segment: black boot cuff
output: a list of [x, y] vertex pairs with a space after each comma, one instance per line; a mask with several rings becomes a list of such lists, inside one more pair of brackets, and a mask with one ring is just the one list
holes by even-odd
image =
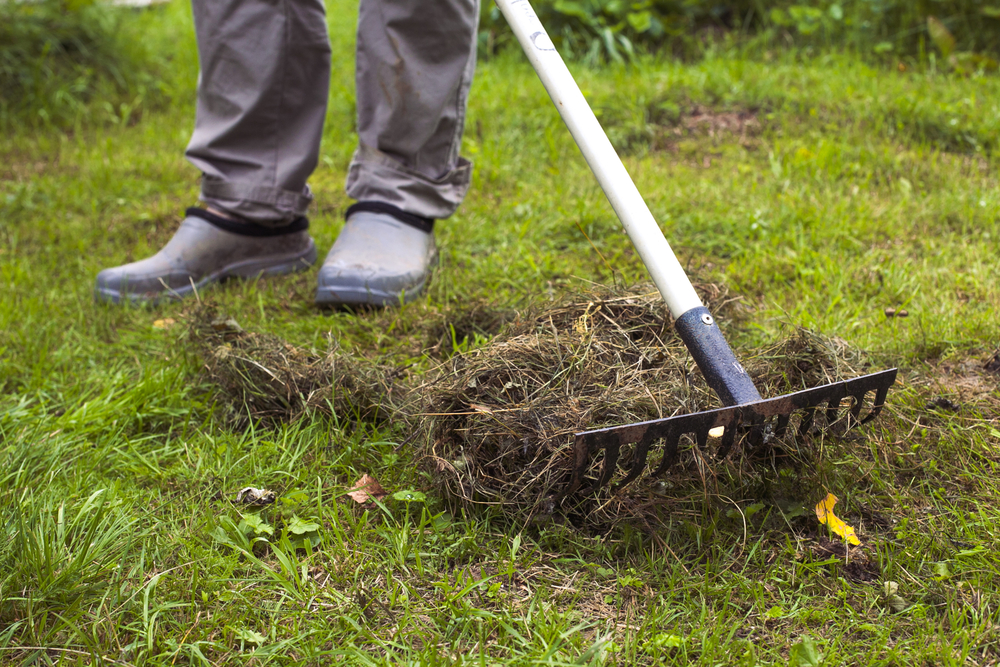
[[198, 207], [191, 207], [186, 210], [186, 216], [200, 218], [222, 230], [239, 235], [255, 237], [274, 237], [304, 231], [309, 228], [308, 219], [304, 216], [298, 218], [286, 225], [278, 227], [268, 227], [244, 221], [238, 221], [223, 217]]
[[350, 217], [354, 212], [370, 212], [381, 213], [389, 215], [403, 223], [427, 233], [432, 233], [435, 220], [431, 218], [426, 218], [409, 213], [393, 205], [384, 202], [374, 201], [359, 201], [348, 208], [345, 214], [345, 219]]

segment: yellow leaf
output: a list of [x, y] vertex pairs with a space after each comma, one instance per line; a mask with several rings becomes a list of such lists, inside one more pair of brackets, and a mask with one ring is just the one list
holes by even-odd
[[166, 329], [175, 324], [175, 319], [170, 318], [154, 320], [153, 327], [159, 329]]
[[943, 58], [947, 58], [951, 54], [955, 47], [956, 41], [953, 35], [941, 21], [933, 16], [928, 16], [927, 20], [928, 30], [932, 40], [940, 52]]
[[825, 524], [836, 534], [843, 538], [851, 544], [856, 546], [860, 545], [860, 541], [857, 537], [854, 529], [832, 513], [833, 506], [838, 502], [837, 497], [832, 494], [828, 494], [826, 498], [819, 502], [815, 507], [816, 516], [821, 523]]

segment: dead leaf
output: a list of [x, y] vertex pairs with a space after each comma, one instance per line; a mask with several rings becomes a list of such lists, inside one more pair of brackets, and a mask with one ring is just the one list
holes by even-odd
[[954, 49], [956, 42], [955, 38], [945, 25], [940, 20], [933, 16], [928, 16], [927, 21], [928, 30], [933, 42], [940, 52], [943, 58], [947, 59]]
[[163, 319], [159, 319], [154, 321], [153, 328], [160, 329], [167, 329], [176, 323], [174, 319], [170, 318], [165, 318]]
[[366, 503], [373, 499], [378, 500], [385, 498], [388, 494], [376, 479], [365, 473], [351, 488], [352, 490], [345, 494], [358, 503], [362, 504]]
[[236, 498], [236, 502], [245, 504], [254, 507], [262, 507], [274, 503], [276, 499], [276, 492], [266, 489], [261, 489], [253, 487], [246, 487], [237, 492]]
[[849, 543], [856, 546], [862, 544], [857, 537], [854, 528], [848, 525], [833, 514], [832, 508], [838, 501], [837, 497], [830, 493], [815, 506], [816, 516], [821, 523], [825, 524], [836, 534], [843, 538]]
[[899, 595], [899, 586], [897, 582], [886, 580], [883, 585], [884, 600], [886, 605], [893, 611], [899, 613], [905, 611], [908, 605], [906, 599]]
[[225, 318], [221, 317], [213, 320], [211, 324], [212, 329], [221, 333], [238, 333], [243, 331], [242, 328], [234, 318]]

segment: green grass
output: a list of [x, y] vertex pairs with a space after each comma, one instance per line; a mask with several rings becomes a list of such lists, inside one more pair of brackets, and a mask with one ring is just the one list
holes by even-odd
[[[100, 307], [91, 300], [92, 279], [101, 268], [149, 255], [170, 236], [183, 208], [197, 200], [197, 174], [181, 157], [192, 124], [194, 71], [191, 39], [178, 43], [178, 80], [192, 84], [172, 108], [148, 113], [132, 124], [83, 124], [70, 133], [23, 127], [0, 139], [0, 496], [0, 661], [13, 663], [252, 664], [787, 664], [794, 646], [808, 637], [826, 665], [995, 664], [997, 660], [1000, 421], [998, 378], [981, 367], [1000, 342], [1000, 190], [997, 183], [1000, 79], [869, 67], [846, 56], [724, 52], [689, 65], [647, 59], [634, 68], [574, 69], [685, 266], [743, 296], [751, 312], [726, 330], [738, 350], [756, 348], [802, 325], [867, 351], [874, 363], [903, 368], [885, 417], [859, 441], [829, 443], [815, 470], [775, 472], [769, 488], [722, 487], [678, 502], [666, 525], [650, 535], [627, 527], [603, 538], [583, 535], [563, 526], [528, 527], [506, 521], [501, 510], [469, 516], [447, 514], [436, 489], [417, 469], [404, 427], [350, 429], [317, 414], [274, 428], [232, 429], [180, 326], [157, 330], [154, 320], [183, 317], [191, 303], [132, 309]], [[594, 282], [631, 284], [645, 272], [531, 70], [512, 52], [482, 65], [472, 92], [464, 152], [477, 163], [472, 192], [455, 218], [439, 225], [443, 261], [425, 298], [390, 314], [323, 312], [310, 305], [316, 273], [213, 288], [201, 297], [250, 327], [323, 352], [333, 341], [355, 353], [430, 371], [414, 333], [427, 318], [482, 302], [518, 308]], [[321, 251], [333, 242], [348, 202], [341, 188], [353, 146], [353, 5], [331, 2], [336, 67], [311, 224]], [[846, 564], [817, 550], [817, 522], [789, 500], [828, 491], [841, 497], [837, 512], [858, 529], [878, 578], [869, 584], [847, 577]], [[714, 113], [745, 111], [758, 120], [746, 134], [673, 134], [674, 124], [696, 106]], [[342, 501], [342, 493], [365, 472], [391, 490], [422, 490], [427, 502], [391, 501], [364, 510]], [[229, 500], [248, 484], [281, 492], [254, 533]], [[163, 30], [189, 35], [189, 11], [174, 3], [165, 10]], [[954, 412], [924, 406], [941, 395], [961, 406]], [[314, 552], [295, 548], [303, 533], [322, 542]], [[908, 318], [885, 318], [886, 307], [908, 309]], [[895, 612], [885, 584], [906, 602]]]

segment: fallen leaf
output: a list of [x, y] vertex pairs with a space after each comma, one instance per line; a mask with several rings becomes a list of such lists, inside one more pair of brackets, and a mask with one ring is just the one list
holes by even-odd
[[166, 318], [162, 319], [155, 320], [153, 324], [153, 328], [162, 329], [166, 329], [170, 327], [175, 324], [175, 320], [171, 318]]
[[927, 21], [927, 27], [933, 42], [940, 52], [943, 58], [947, 58], [951, 54], [955, 47], [956, 41], [954, 36], [940, 20], [933, 16], [928, 16]]
[[351, 488], [351, 490], [346, 495], [359, 504], [363, 504], [373, 499], [378, 500], [385, 498], [388, 494], [376, 479], [365, 473]]
[[851, 544], [856, 546], [861, 544], [860, 540], [856, 536], [854, 528], [848, 525], [833, 514], [832, 508], [838, 501], [837, 497], [830, 492], [826, 497], [815, 506], [816, 516], [820, 522], [827, 525], [831, 531], [843, 538]]
[[253, 487], [245, 487], [236, 494], [236, 502], [258, 507], [274, 503], [276, 498], [276, 492], [266, 489], [260, 489]]
[[884, 599], [887, 606], [892, 610], [898, 613], [903, 611], [907, 608], [908, 604], [906, 600], [898, 594], [899, 586], [897, 582], [891, 581], [885, 581], [883, 587]]

